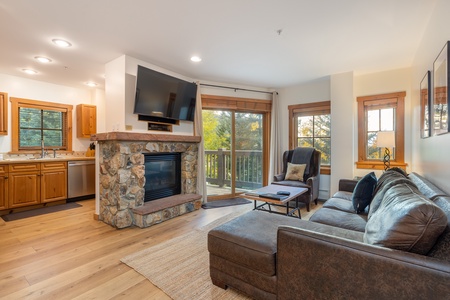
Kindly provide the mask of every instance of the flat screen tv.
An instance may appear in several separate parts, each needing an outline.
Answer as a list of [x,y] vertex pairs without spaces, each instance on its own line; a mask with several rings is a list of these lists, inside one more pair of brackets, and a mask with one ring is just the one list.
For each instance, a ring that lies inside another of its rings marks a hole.
[[168,121],[170,124],[173,120],[194,121],[197,87],[195,83],[185,81],[138,65],[136,84],[135,102],[134,109],[134,114],[149,117],[142,120],[156,120],[160,122]]

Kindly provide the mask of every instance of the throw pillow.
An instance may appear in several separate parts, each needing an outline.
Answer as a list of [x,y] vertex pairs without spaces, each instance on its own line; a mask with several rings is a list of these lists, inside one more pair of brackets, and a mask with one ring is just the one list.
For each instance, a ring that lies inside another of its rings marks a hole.
[[286,173],[285,180],[292,180],[303,181],[303,177],[306,166],[306,164],[293,164],[288,162],[288,165]]
[[358,214],[363,212],[370,203],[372,199],[373,192],[377,183],[377,179],[374,172],[371,172],[363,177],[361,180],[359,180],[355,187],[352,198],[353,207]]

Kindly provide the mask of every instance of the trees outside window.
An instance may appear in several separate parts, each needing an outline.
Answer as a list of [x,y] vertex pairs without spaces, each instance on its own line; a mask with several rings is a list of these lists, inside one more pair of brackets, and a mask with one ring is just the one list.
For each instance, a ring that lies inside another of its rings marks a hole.
[[331,104],[329,100],[321,102],[293,105],[289,106],[290,124],[290,149],[298,147],[313,147],[321,151],[321,174],[330,174],[331,158]]

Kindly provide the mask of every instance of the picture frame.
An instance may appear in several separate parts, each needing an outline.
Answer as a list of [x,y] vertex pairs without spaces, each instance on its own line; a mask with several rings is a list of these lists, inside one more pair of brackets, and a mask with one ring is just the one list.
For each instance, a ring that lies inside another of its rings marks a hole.
[[449,132],[448,112],[449,96],[448,92],[449,80],[449,65],[450,61],[449,54],[449,41],[447,41],[434,62],[433,67],[433,89],[432,122],[433,135],[437,135],[444,134]]
[[430,119],[431,115],[430,110],[431,112],[431,71],[427,71],[420,83],[420,134],[421,138],[426,138],[430,137],[431,133]]

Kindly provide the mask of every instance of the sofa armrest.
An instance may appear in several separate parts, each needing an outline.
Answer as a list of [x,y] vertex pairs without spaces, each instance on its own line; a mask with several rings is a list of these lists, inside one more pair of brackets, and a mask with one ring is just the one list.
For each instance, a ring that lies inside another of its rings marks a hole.
[[285,173],[281,173],[281,174],[274,175],[274,179],[273,177],[274,182],[283,181],[285,177],[286,174]]
[[342,191],[353,192],[355,187],[358,182],[358,180],[346,179],[340,179],[339,182],[339,191]]
[[322,233],[315,232],[299,228],[282,226],[278,228],[277,249],[277,283],[278,299],[295,299],[300,295],[304,299],[447,299],[449,294],[450,280],[450,263],[411,253],[374,246]]

